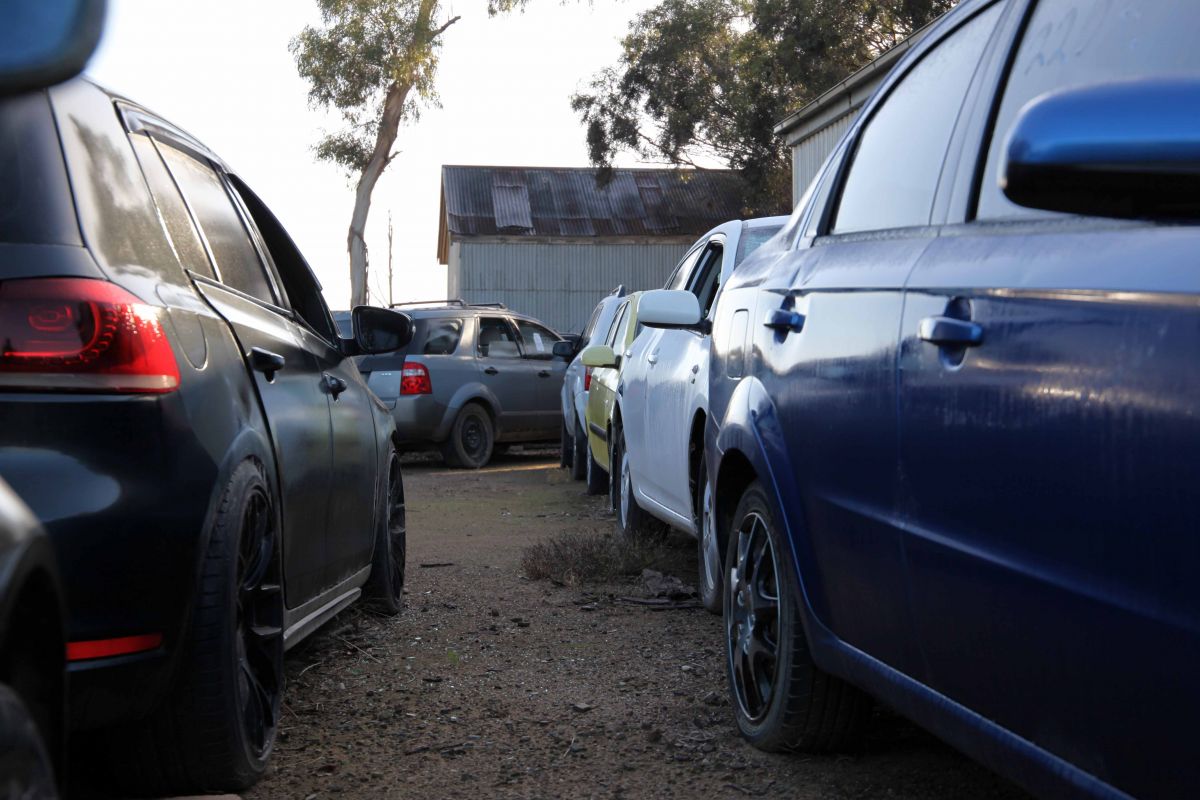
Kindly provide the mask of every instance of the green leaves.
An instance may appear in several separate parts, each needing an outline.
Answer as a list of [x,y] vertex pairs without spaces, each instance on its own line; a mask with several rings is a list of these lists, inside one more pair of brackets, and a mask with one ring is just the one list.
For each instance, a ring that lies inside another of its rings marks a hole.
[[619,151],[632,151],[647,159],[663,159],[685,165],[713,158],[742,171],[746,188],[743,200],[747,214],[767,214],[790,208],[790,160],[784,143],[773,133],[774,124],[954,4],[954,0],[665,0],[632,21],[618,65],[594,76],[589,86],[570,100],[584,124],[589,156],[594,165],[608,168]]

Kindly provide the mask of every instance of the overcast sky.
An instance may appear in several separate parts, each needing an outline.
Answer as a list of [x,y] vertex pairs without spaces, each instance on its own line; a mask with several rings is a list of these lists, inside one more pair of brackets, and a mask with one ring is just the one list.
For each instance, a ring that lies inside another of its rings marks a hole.
[[[352,185],[338,168],[314,161],[311,149],[323,129],[335,129],[337,120],[308,109],[305,83],[298,77],[287,43],[305,25],[320,21],[312,0],[111,0],[106,36],[88,71],[98,82],[149,107],[202,140],[246,180],[281,219],[320,277],[332,308],[346,307],[349,295],[346,234],[353,203]],[[446,9],[463,18],[446,33],[438,80],[442,109],[427,109],[418,123],[400,129],[400,153],[376,188],[367,233],[371,262],[371,294],[386,300],[387,218],[390,209],[394,220],[395,299],[444,298],[447,272],[436,260],[441,164],[587,166],[583,129],[569,106],[569,96],[601,68],[616,62],[628,20],[658,0],[608,0],[562,4],[557,0],[532,0],[524,14],[488,19],[485,0],[451,0]]]

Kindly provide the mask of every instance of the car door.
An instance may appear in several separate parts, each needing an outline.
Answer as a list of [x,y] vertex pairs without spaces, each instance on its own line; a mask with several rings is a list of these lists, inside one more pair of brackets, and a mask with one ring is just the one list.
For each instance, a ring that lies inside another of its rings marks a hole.
[[[692,521],[691,482],[689,448],[695,386],[709,348],[709,336],[699,331],[665,329],[648,351],[646,358],[645,441],[645,460],[637,463],[631,453],[631,463],[641,467],[634,474],[644,495],[667,512],[676,526],[689,526]],[[684,287],[697,297],[703,318],[707,318],[716,296],[725,258],[726,235],[714,234],[703,246]]]
[[752,324],[761,362],[754,368],[777,411],[770,435],[783,438],[777,473],[798,557],[816,568],[806,570],[806,592],[818,617],[842,640],[901,671],[918,677],[924,671],[909,612],[898,493],[896,382],[898,332],[902,316],[904,282],[917,260],[938,234],[930,222],[940,170],[975,67],[1000,12],[993,6],[929,44],[925,54],[889,83],[852,132],[844,162],[832,173],[835,187],[820,214],[811,247],[798,253],[792,279],[760,295]]
[[262,201],[240,180],[233,176],[231,183],[234,193],[251,219],[250,231],[261,236],[260,245],[274,274],[278,275],[289,303],[303,348],[314,356],[329,407],[332,456],[326,531],[326,563],[325,586],[334,586],[370,565],[375,539],[376,495],[379,460],[371,394],[354,360],[346,355],[314,274],[286,231]]
[[537,438],[552,439],[560,433],[562,418],[562,411],[560,393],[566,369],[566,362],[553,356],[552,348],[555,342],[561,341],[561,337],[544,326],[525,319],[514,318],[522,350],[522,357],[537,379],[533,381],[534,405],[533,428]]
[[[294,607],[317,594],[325,586],[326,530],[332,462],[329,407],[323,379],[314,354],[307,348],[306,335],[293,319],[279,286],[270,273],[219,173],[197,154],[160,141],[159,150],[185,200],[215,270],[216,280],[193,273],[197,288],[233,330],[255,382],[274,448],[279,482],[280,517],[283,541],[284,587],[288,605]],[[212,365],[217,370],[231,365]]]
[[[1193,33],[1199,20],[1193,5],[1042,1],[1035,6],[996,103],[981,104],[980,119],[996,118],[988,146],[968,151],[961,174],[973,174],[978,158],[985,174],[973,219],[965,206],[957,223],[923,254],[907,285],[900,374],[901,464],[914,615],[932,686],[943,694],[1134,796],[1185,796],[1196,788],[1181,783],[1196,755],[1195,721],[1200,714],[1194,674],[1200,661],[1200,516],[1196,502],[1196,466],[1200,461],[1200,373],[1196,361],[1200,348],[1200,227],[1070,217],[1016,207],[999,190],[1000,154],[1018,110],[1034,97],[1056,89],[1179,72],[1200,73]],[[933,324],[945,319],[954,337],[935,341]]]
[[[638,358],[625,366],[623,379],[626,408],[631,411],[625,421],[626,443],[633,472],[634,484],[643,495],[656,501],[664,495],[663,481],[651,463],[657,463],[657,455],[652,451],[661,445],[653,432],[660,422],[660,408],[652,402],[653,383],[662,379],[656,374],[659,363],[664,363],[663,356],[664,341],[669,352],[674,352],[682,339],[668,335],[683,332],[652,328],[643,332],[645,340]],[[689,286],[697,272],[700,260],[706,251],[707,240],[701,240],[693,245],[676,267],[664,288],[682,290]]]
[[479,316],[476,340],[476,364],[481,382],[498,398],[501,409],[497,420],[498,426],[497,439],[501,441],[516,438],[526,438],[536,427],[536,369],[531,369],[530,362],[523,359],[515,328],[505,316]]
[[592,367],[592,376],[588,396],[585,422],[592,454],[596,461],[606,470],[610,469],[610,444],[608,440],[608,427],[616,400],[618,382],[620,378],[620,364],[623,360],[623,345],[627,330],[631,304],[635,301],[632,297],[621,302],[618,306],[603,342],[612,349],[617,358],[617,367]]

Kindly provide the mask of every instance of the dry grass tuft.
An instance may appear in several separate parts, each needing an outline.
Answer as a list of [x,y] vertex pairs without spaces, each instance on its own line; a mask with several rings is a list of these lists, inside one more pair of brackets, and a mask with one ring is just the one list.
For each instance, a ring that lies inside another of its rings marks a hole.
[[549,580],[571,586],[584,584],[613,582],[641,574],[644,568],[663,570],[679,557],[668,540],[656,538],[627,541],[613,534],[565,532],[526,548],[522,558],[522,570],[530,580]]

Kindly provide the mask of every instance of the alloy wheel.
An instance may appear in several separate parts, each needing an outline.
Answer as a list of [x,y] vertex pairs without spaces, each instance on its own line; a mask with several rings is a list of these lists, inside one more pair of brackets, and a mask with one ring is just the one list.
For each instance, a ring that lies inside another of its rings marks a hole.
[[701,549],[703,557],[703,579],[710,594],[719,585],[721,566],[720,547],[718,539],[713,511],[713,495],[710,487],[705,480],[700,510],[700,523]]
[[757,512],[751,512],[742,521],[737,530],[737,553],[735,563],[730,566],[729,581],[725,596],[725,617],[734,694],[742,712],[749,721],[757,723],[767,715],[775,686],[779,645],[779,596],[776,560],[766,521]]
[[237,699],[247,743],[256,759],[261,759],[269,752],[274,742],[281,697],[282,632],[281,595],[276,557],[273,515],[269,499],[261,489],[256,489],[248,498],[243,512],[237,571],[238,596],[237,601],[236,653],[238,670]]
[[622,444],[620,455],[620,504],[621,524],[623,529],[628,530],[630,518],[630,510],[632,484],[627,452]]

